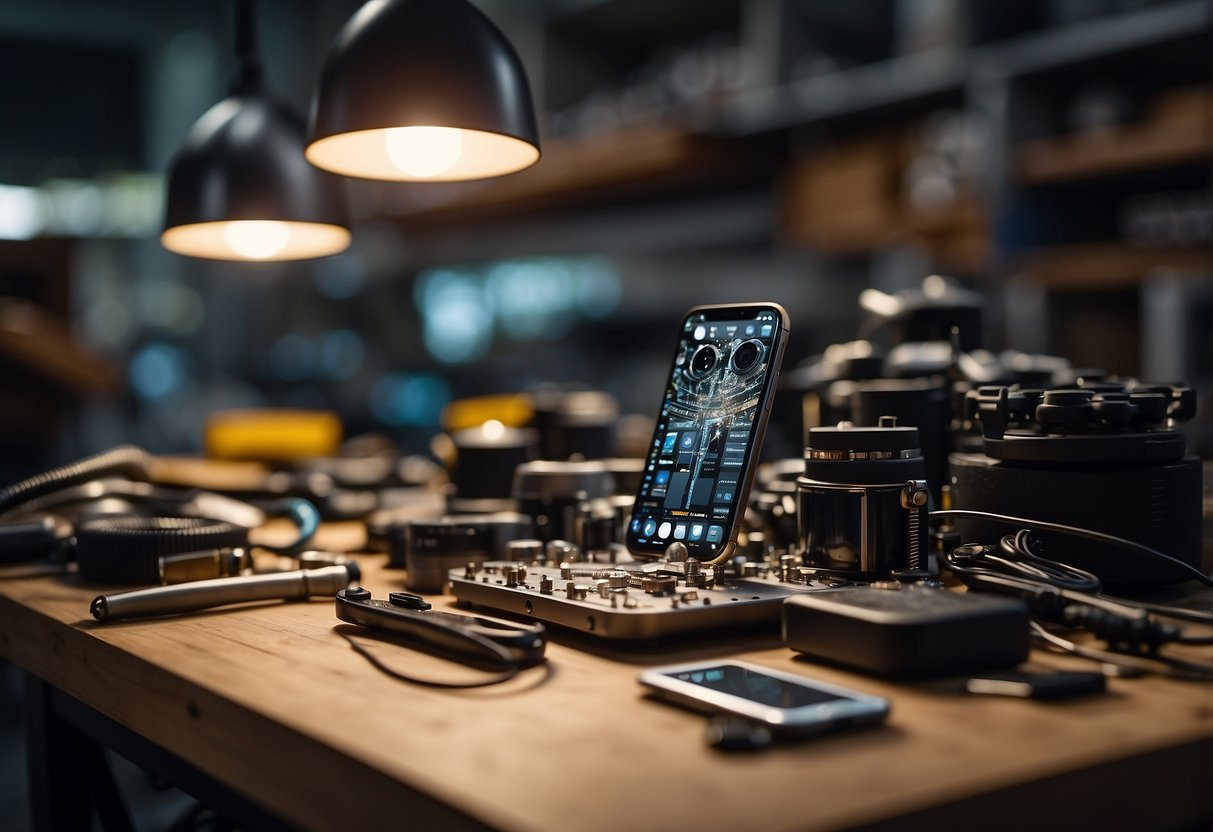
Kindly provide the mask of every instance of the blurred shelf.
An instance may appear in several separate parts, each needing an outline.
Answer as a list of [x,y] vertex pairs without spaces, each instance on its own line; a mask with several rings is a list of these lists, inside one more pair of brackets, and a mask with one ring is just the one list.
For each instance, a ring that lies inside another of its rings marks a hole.
[[1031,276],[1047,289],[1055,291],[1101,291],[1131,288],[1140,284],[1156,269],[1172,269],[1182,272],[1213,274],[1213,247],[1185,249],[1143,248],[1117,242],[1064,245],[1045,248],[1027,256],[1016,265],[1015,271]]
[[1185,0],[1160,3],[1140,9],[1085,20],[981,47],[977,56],[981,62],[995,65],[1001,73],[1010,76],[1025,76],[1099,60],[1116,55],[1162,46],[1208,33],[1211,25],[1208,4],[1203,0]]
[[27,301],[11,298],[0,298],[0,367],[11,366],[20,367],[49,384],[80,397],[97,397],[116,393],[120,384],[118,368],[110,361],[75,339],[62,319]]
[[[937,106],[965,106],[975,78],[998,81],[1171,43],[1209,31],[1209,13],[1204,0],[1181,0],[1101,17],[970,48],[944,48],[898,56],[793,82],[724,94],[677,107],[660,126],[622,131],[605,136],[546,140],[541,161],[531,170],[485,183],[434,184],[381,188],[367,210],[389,215],[410,226],[474,222],[502,216],[665,196],[742,181],[761,164],[751,142],[797,128],[838,123],[878,125]],[[1098,144],[1074,137],[1034,142],[1019,149],[1019,174],[1026,183],[1059,181],[1200,159],[1209,153],[1208,137],[1191,125],[1163,131],[1124,129],[1110,141]],[[638,8],[638,1],[569,0],[549,7],[549,24],[575,19],[581,22]],[[731,7],[729,3],[713,3],[712,9]],[[899,227],[888,229],[892,236],[904,231]]]
[[961,95],[967,77],[967,61],[959,50],[943,49],[902,56],[806,79],[798,82],[740,92],[726,98],[712,118],[708,129],[728,134],[748,136],[843,118],[899,110],[908,106]]
[[1157,169],[1213,159],[1213,88],[1199,87],[1174,91],[1162,97],[1161,118],[1073,135],[1032,140],[1021,144],[1016,152],[1016,177],[1022,184],[1046,184]]
[[380,209],[407,223],[462,221],[508,213],[549,210],[586,202],[601,203],[616,199],[633,199],[651,192],[668,193],[679,188],[706,183],[716,184],[741,179],[754,165],[740,144],[721,139],[693,135],[679,128],[666,126],[639,131],[617,133],[601,138],[544,142],[542,159],[534,167],[513,175],[488,182],[399,186],[384,191]]
[[736,135],[752,135],[852,117],[892,113],[961,96],[973,79],[1010,78],[1034,74],[1198,37],[1210,31],[1210,14],[1204,0],[1185,0],[1088,20],[967,49],[940,49],[898,56],[792,83],[734,93],[721,103],[709,129]]

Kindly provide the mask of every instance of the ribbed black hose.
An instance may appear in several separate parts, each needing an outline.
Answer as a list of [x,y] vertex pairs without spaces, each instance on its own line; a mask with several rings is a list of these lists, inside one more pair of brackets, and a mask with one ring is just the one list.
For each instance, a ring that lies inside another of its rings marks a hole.
[[199,518],[146,517],[116,516],[87,520],[76,529],[76,557],[81,575],[88,580],[107,583],[157,584],[161,582],[160,559],[172,555],[205,550],[229,548],[248,548],[249,530],[231,523]]
[[0,515],[25,503],[63,488],[91,481],[101,477],[119,475],[138,481],[149,481],[155,460],[149,452],[136,446],[120,446],[56,469],[35,476],[0,490]]

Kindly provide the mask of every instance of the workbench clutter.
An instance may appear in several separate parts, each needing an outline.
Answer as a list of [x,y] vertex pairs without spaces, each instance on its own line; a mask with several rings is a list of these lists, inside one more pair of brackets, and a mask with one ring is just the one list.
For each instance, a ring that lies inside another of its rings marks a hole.
[[[1034,765],[1057,764],[1058,737],[1106,756],[1124,755],[1112,738],[1129,720],[1147,742],[1167,733],[1166,765],[1190,769],[1210,732],[1179,703],[1199,700],[1213,673],[1206,656],[1213,624],[1192,584],[1213,582],[1188,560],[1106,531],[955,505],[956,481],[932,483],[936,448],[984,448],[994,466],[1015,460],[1014,442],[1058,443],[1069,456],[1109,441],[1132,448],[1159,442],[1169,455],[1138,461],[1139,468],[1185,460],[1177,427],[1195,403],[1187,386],[1080,380],[1042,390],[996,375],[1001,362],[961,348],[955,321],[949,327],[950,412],[934,448],[922,438],[941,429],[923,395],[942,382],[842,385],[838,379],[777,393],[803,399],[797,415],[851,407],[871,393],[888,409],[870,424],[807,425],[804,457],[757,464],[763,436],[784,413],[773,405],[788,320],[774,303],[692,308],[679,328],[665,395],[639,444],[614,431],[619,409],[605,392],[555,388],[453,404],[432,447],[441,462],[402,454],[383,436],[340,437],[330,413],[217,413],[207,445],[222,458],[156,457],[134,447],[117,448],[0,489],[0,603],[40,645],[39,626],[53,626],[60,648],[18,647],[16,660],[86,694],[143,736],[212,763],[215,753],[191,738],[222,735],[221,745],[241,748],[257,725],[282,742],[359,773],[344,783],[377,818],[385,799],[413,805],[423,749],[458,741],[460,765],[509,745],[508,768],[525,731],[566,738],[585,730],[585,704],[597,696],[616,716],[618,736],[666,768],[704,746],[696,764],[724,778],[725,757],[749,755],[727,774],[754,789],[791,765],[881,763],[893,755],[953,760],[958,747],[930,745],[958,719],[982,727],[982,752],[969,751],[954,789],[973,767],[991,776],[990,735],[1009,743],[1005,725],[1033,725],[1049,742],[1021,741]],[[209,774],[227,785],[207,792],[232,816],[266,820],[228,796],[227,759]],[[262,784],[256,797],[297,822],[298,792]],[[125,731],[65,699],[64,711],[111,742]],[[79,655],[86,682],[65,677],[55,650]],[[1092,458],[1068,459],[1034,475],[1088,469]],[[133,701],[151,695],[157,707],[115,710],[110,695]],[[161,730],[140,713],[181,712]],[[439,825],[465,817],[459,807],[435,811]],[[198,779],[189,763],[176,762],[172,777]],[[30,685],[40,701],[58,701],[55,689]],[[968,543],[961,521],[985,523]],[[443,769],[443,783],[462,783],[457,772]],[[693,719],[658,702],[707,715]],[[42,564],[25,575],[16,560]]]
[[[937,277],[920,292],[866,302],[874,311],[869,334],[887,326],[900,340],[884,359],[854,342],[785,376],[781,396],[803,400],[798,408],[773,407],[790,320],[775,303],[696,307],[686,315],[651,438],[632,443],[616,433],[618,406],[605,392],[542,385],[533,392],[455,402],[432,446],[441,463],[400,454],[384,437],[343,438],[333,413],[219,412],[208,421],[208,460],[155,457],[133,446],[114,449],[0,490],[0,550],[7,561],[48,559],[93,584],[160,584],[95,596],[88,610],[99,623],[171,615],[271,600],[337,599],[338,635],[381,670],[399,679],[447,687],[495,685],[543,662],[549,627],[643,655],[657,645],[691,639],[707,643],[781,628],[785,645],[815,660],[897,679],[986,675],[964,689],[1051,698],[1101,690],[1088,676],[989,681],[1028,659],[1030,643],[1097,659],[1106,672],[1208,680],[1213,670],[1185,647],[1208,643],[1209,616],[1196,605],[1158,600],[1157,587],[1211,580],[1200,571],[1199,463],[1186,454],[1181,424],[1196,412],[1195,393],[1184,384],[1152,385],[1069,368],[1060,358],[989,355],[975,343],[980,310]],[[1105,480],[1150,504],[1152,483],[1172,477],[1157,511],[1175,513],[1163,527],[1086,513],[1085,493]],[[409,673],[367,646],[374,636],[485,669],[487,676],[454,684]],[[806,436],[804,457],[757,464],[769,418],[772,429]],[[373,598],[354,559],[381,558],[398,588]],[[358,531],[357,539],[332,552],[313,545],[319,529],[343,524]],[[439,611],[419,593],[452,596],[457,606],[498,611],[504,618]],[[738,745],[737,730],[716,729],[725,745]],[[806,424],[828,412],[837,426]],[[625,444],[643,455],[618,456]]]

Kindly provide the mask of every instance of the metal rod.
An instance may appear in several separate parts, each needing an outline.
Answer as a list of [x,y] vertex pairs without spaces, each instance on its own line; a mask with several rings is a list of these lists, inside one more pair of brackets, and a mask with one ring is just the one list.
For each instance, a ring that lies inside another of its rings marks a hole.
[[290,600],[321,596],[333,597],[340,590],[359,580],[360,574],[356,563],[350,562],[342,565],[242,577],[220,578],[175,585],[148,588],[110,595],[101,595],[93,600],[90,610],[95,619],[101,621],[189,612],[236,603],[264,600]]

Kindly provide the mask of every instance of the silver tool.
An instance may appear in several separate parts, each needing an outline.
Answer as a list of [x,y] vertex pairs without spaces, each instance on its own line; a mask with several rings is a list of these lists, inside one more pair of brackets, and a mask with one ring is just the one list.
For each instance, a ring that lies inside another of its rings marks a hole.
[[360,571],[354,561],[345,564],[283,572],[197,581],[175,585],[154,587],[107,595],[99,595],[91,602],[90,611],[95,619],[102,621],[190,612],[237,603],[265,600],[290,600],[314,597],[334,597],[338,591],[360,580]]

